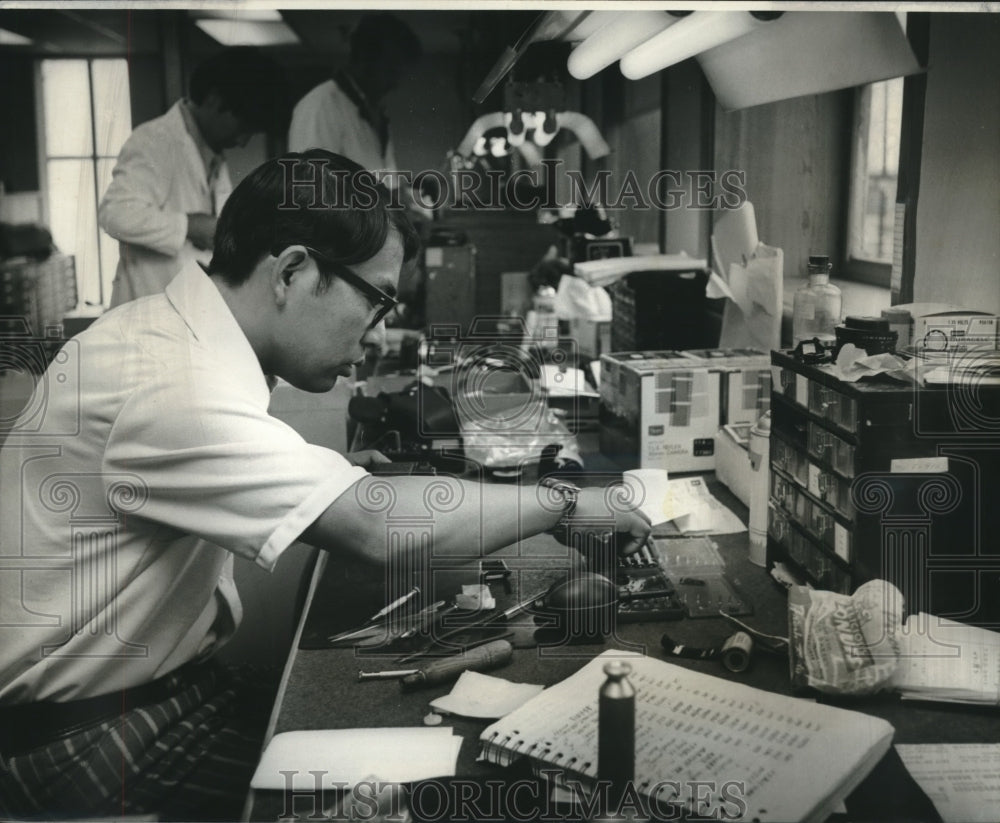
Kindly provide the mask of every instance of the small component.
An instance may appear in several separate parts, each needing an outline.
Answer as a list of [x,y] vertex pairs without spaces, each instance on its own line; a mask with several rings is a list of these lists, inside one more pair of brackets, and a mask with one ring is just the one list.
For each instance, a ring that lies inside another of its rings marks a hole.
[[431,712],[424,716],[423,720],[424,726],[437,726],[442,724],[443,720],[442,716],[434,712]]
[[513,592],[510,580],[511,572],[504,561],[501,559],[480,560],[480,582],[487,586],[494,582],[499,582],[503,585],[505,593],[510,594]]

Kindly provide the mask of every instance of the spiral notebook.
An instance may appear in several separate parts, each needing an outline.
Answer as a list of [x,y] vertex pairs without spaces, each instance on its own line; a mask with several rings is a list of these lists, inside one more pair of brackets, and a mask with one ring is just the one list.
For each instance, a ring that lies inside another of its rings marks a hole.
[[613,650],[600,655],[564,681],[549,688],[485,730],[480,737],[482,759],[504,766],[526,756],[538,772],[557,771],[562,786],[592,786],[597,777],[598,692],[605,679],[603,665],[613,659],[624,659],[633,667],[629,679],[636,691],[635,789],[664,809],[670,804],[691,806],[691,797],[704,798],[705,790],[690,791],[698,781],[714,784],[715,797],[729,820],[792,821],[823,821],[875,766],[891,745],[894,727],[880,718],[761,690],[683,668],[660,660]]

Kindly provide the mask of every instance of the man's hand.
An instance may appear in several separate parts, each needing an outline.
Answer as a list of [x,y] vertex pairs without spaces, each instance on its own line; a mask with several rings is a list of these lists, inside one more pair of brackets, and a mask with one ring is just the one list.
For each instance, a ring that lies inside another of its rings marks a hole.
[[645,545],[651,533],[651,525],[646,515],[634,508],[627,502],[628,496],[620,486],[610,486],[606,488],[583,488],[580,492],[576,508],[570,522],[571,527],[578,521],[580,525],[586,525],[597,529],[596,523],[605,522],[610,526],[613,517],[613,527],[617,537],[617,548],[619,555],[626,556],[639,550]]
[[203,213],[192,213],[187,215],[188,222],[187,237],[198,250],[213,250],[214,242],[217,220],[215,216]]
[[353,465],[368,469],[377,464],[386,464],[392,462],[388,457],[376,450],[362,450],[364,451],[351,452],[344,455]]

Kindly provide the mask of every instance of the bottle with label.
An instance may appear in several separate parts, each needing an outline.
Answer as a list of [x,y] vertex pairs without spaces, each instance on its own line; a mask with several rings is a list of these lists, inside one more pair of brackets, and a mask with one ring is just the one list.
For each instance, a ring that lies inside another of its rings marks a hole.
[[810,255],[808,266],[809,283],[796,291],[793,306],[793,346],[803,341],[817,338],[821,341],[831,343],[835,342],[835,328],[841,322],[842,296],[840,289],[828,281],[831,267],[828,256],[822,255]]

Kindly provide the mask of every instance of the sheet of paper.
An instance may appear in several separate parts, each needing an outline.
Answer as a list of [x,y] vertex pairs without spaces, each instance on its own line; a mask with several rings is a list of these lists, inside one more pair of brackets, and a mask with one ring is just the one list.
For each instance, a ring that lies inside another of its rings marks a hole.
[[471,671],[465,671],[460,677],[449,694],[431,701],[430,705],[439,711],[471,718],[496,719],[503,717],[522,705],[542,691],[544,687],[540,685],[517,683]]
[[908,771],[934,804],[944,823],[995,823],[1000,806],[1000,744],[896,744],[896,749]]
[[275,735],[267,746],[251,782],[254,789],[297,790],[306,791],[315,790],[319,779],[322,788],[346,788],[373,776],[388,782],[405,782],[436,777],[454,777],[456,762],[462,740],[450,727],[331,729],[287,732]]
[[704,481],[697,477],[670,480],[671,493],[676,512],[684,512],[684,515],[676,515],[673,519],[679,531],[686,534],[692,533],[725,534],[745,532],[747,528],[737,516],[710,493]]
[[600,396],[589,385],[582,370],[575,368],[560,369],[559,365],[542,364],[541,380],[544,390],[551,396],[573,396],[596,397]]
[[892,683],[904,697],[992,704],[1000,704],[1000,633],[921,613],[909,617],[900,638],[901,653]]

